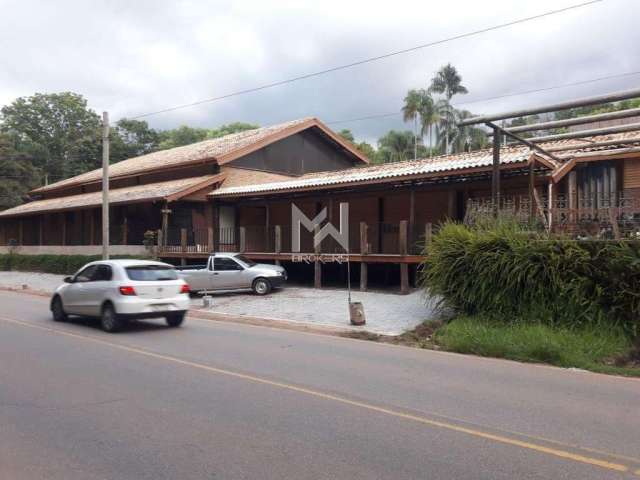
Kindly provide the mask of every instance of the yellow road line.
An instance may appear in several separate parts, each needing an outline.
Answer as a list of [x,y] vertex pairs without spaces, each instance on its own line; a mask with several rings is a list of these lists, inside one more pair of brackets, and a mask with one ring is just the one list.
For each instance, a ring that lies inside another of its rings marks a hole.
[[[40,330],[51,332],[56,334],[89,341],[132,353],[166,361],[201,370],[254,382],[304,394],[315,397],[340,403],[387,415],[412,421],[430,426],[466,434],[471,436],[526,449],[581,463],[621,472],[628,472],[628,466],[582,455],[567,451],[478,430],[399,411],[319,391],[282,382],[274,381],[260,377],[219,368],[167,355],[157,353],[140,348],[114,343],[86,335],[79,334],[4,317],[0,317],[2,321]],[[640,475],[640,469],[634,473]]]

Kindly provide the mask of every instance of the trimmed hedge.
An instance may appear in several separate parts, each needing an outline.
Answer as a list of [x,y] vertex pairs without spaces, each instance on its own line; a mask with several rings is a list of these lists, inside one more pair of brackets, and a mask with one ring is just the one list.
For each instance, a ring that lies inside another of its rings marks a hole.
[[432,294],[440,295],[446,305],[466,314],[478,314],[505,323],[532,322],[569,327],[590,325],[597,326],[620,327],[633,336],[640,334],[640,242],[584,241],[549,237],[542,233],[531,232],[512,224],[501,224],[472,228],[449,222],[434,237],[425,255],[421,276],[422,286]]
[[[98,255],[93,256],[83,255],[30,255],[8,254],[0,254],[0,270],[5,271],[13,270],[18,271],[38,272],[65,275],[72,275],[87,263],[101,259],[102,257]],[[114,258],[141,258],[133,256],[115,256]]]

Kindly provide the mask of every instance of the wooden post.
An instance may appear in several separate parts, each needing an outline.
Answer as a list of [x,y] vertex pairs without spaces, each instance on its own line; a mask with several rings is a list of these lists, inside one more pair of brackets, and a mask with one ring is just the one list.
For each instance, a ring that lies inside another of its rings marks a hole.
[[103,146],[102,157],[102,256],[103,260],[109,259],[109,247],[110,243],[109,218],[109,119],[108,112],[103,112],[103,121],[102,142]]
[[[274,239],[275,243],[274,247],[274,251],[276,254],[280,254],[282,250],[282,230],[280,225],[275,225],[274,230]],[[275,261],[276,265],[280,265],[281,263],[279,259],[275,259],[277,260]]]
[[39,218],[39,245],[43,245],[44,239],[44,218],[45,218],[42,214]]
[[[368,225],[364,222],[360,222],[360,252],[363,257],[368,254]],[[368,264],[363,261],[360,264],[360,290],[365,292],[368,288]]]
[[24,230],[23,219],[19,217],[18,222],[18,245],[22,246],[23,245],[24,235]]
[[493,133],[493,157],[492,180],[492,203],[494,211],[494,215],[497,216],[499,211],[500,197],[500,144],[502,135],[501,135],[500,131],[494,128]]
[[213,227],[208,227],[207,230],[207,243],[208,253],[212,253],[214,250],[214,231]]
[[165,202],[163,207],[161,211],[162,215],[162,226],[161,230],[163,235],[161,245],[166,248],[168,241],[168,233],[169,215],[171,211],[168,207],[168,202]]
[[369,255],[368,232],[368,225],[364,222],[360,222],[360,251],[361,255]]
[[410,190],[409,203],[409,222],[411,226],[414,226],[415,222],[415,192],[413,187],[412,186]]
[[[321,253],[321,245],[319,244],[314,246],[314,250],[316,257],[314,264],[314,288],[322,288],[322,265],[318,258]],[[319,226],[316,226],[314,230],[314,237],[315,239],[319,232]]]
[[368,264],[365,262],[361,262],[360,265],[360,291],[367,291],[368,287]]
[[246,227],[241,226],[240,228],[239,226],[239,252],[243,254],[246,250]]
[[[408,252],[408,222],[404,220],[400,222],[399,235],[399,252],[401,256],[406,256]],[[409,294],[409,279],[408,264],[402,258],[401,261],[400,267],[401,293],[404,294]]]
[[549,233],[551,233],[553,226],[553,220],[554,204],[555,200],[554,195],[554,186],[553,181],[549,178],[548,189],[548,223]]
[[569,217],[571,223],[575,223],[578,219],[577,204],[577,175],[575,171],[571,171],[568,175],[568,205],[570,213]]
[[534,204],[535,200],[534,198],[535,184],[535,166],[533,160],[529,166],[529,192],[528,190],[529,198],[529,221],[532,222],[534,218],[535,208]]
[[425,225],[425,236],[424,238],[425,250],[429,251],[428,250],[429,246],[432,240],[433,234],[433,228],[432,223],[428,222]]
[[185,253],[187,250],[187,229],[181,227],[180,232],[180,238],[181,252]]

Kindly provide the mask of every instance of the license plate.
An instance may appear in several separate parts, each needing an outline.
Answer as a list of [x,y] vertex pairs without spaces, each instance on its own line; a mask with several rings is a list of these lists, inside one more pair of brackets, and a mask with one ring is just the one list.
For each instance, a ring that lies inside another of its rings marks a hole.
[[169,310],[169,309],[168,305],[162,304],[158,304],[160,305],[152,305],[150,306],[153,312],[154,311],[162,311]]

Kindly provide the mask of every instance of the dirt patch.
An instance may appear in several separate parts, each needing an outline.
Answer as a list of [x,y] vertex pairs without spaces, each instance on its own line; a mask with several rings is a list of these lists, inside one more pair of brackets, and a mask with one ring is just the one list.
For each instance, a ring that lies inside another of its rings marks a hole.
[[339,335],[344,337],[400,345],[437,350],[441,348],[434,342],[434,333],[445,324],[441,321],[426,321],[414,329],[397,336],[380,335],[368,332],[345,332]]

